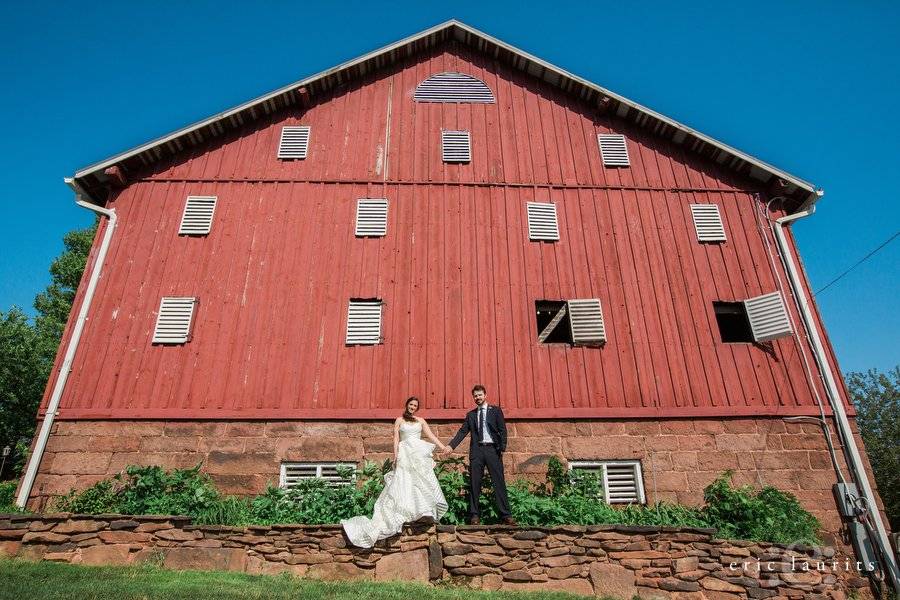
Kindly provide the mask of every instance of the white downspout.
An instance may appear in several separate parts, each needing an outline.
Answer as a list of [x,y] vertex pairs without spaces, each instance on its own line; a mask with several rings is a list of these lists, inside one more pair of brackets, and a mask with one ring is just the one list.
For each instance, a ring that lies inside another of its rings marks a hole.
[[75,191],[77,204],[100,215],[108,217],[108,223],[95,260],[93,268],[65,354],[57,379],[48,403],[45,415],[16,500],[16,505],[21,508],[25,508],[33,487],[59,405],[72,365],[86,321],[87,317],[116,225],[117,218],[114,209],[106,209],[89,203],[82,199],[82,190],[72,178],[68,178],[64,181]]
[[886,573],[894,589],[900,591],[900,576],[887,532],[885,528],[858,448],[831,368],[813,316],[801,278],[792,255],[783,230],[784,226],[815,213],[814,203],[805,210],[773,221],[773,229],[794,295],[813,348],[813,353],[824,381],[827,394],[835,419],[838,433],[845,449],[845,456],[849,461],[851,470],[869,510],[873,515],[873,519],[877,532],[877,542],[886,561]]

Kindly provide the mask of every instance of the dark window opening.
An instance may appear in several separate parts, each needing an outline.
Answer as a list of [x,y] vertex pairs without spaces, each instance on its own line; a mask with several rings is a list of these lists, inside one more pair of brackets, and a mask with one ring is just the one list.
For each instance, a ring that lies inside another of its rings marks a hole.
[[538,300],[536,304],[536,318],[538,338],[541,343],[573,343],[567,301],[560,301]]
[[714,302],[714,310],[722,341],[726,343],[749,343],[754,342],[753,335],[743,302]]

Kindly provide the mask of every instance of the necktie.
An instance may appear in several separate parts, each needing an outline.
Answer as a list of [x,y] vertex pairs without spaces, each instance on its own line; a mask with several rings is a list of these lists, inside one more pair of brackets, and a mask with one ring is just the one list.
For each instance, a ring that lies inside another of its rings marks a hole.
[[483,408],[479,408],[479,438],[480,436],[479,442],[484,442],[485,420],[485,416],[486,410]]

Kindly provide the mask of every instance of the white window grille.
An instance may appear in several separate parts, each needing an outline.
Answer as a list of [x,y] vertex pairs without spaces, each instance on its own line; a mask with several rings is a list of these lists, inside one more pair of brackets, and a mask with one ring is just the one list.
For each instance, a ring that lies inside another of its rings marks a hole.
[[444,162],[453,163],[463,163],[470,162],[471,158],[471,146],[470,135],[468,131],[458,131],[444,130],[441,133],[442,147],[442,157]]
[[348,485],[352,483],[354,477],[342,477],[339,472],[339,468],[348,467],[352,469],[356,469],[356,464],[345,462],[282,462],[280,466],[280,473],[279,486],[284,489],[289,489],[297,485],[299,481],[306,479],[324,479],[330,485],[335,486]]
[[601,303],[599,299],[575,299],[567,301],[573,343],[588,345],[602,344],[606,342],[606,334]]
[[468,103],[494,103],[494,97],[488,86],[482,81],[472,76],[456,72],[443,72],[431,76],[418,85],[414,94],[414,100],[418,102]]
[[527,202],[527,213],[529,236],[529,240],[542,241],[556,241],[560,239],[557,213],[555,204],[551,203],[547,203]]
[[387,223],[388,203],[387,199],[359,199],[357,202],[357,209],[355,233],[356,237],[381,237],[386,235]]
[[162,297],[160,304],[152,342],[156,344],[180,344],[188,342],[190,338],[192,322],[197,299],[193,297]]
[[620,134],[598,134],[598,139],[602,160],[604,166],[621,167],[625,167],[630,166],[630,162],[626,143],[625,136]]
[[279,159],[304,159],[307,157],[311,128],[310,126],[284,126],[281,132],[281,136],[277,155]]
[[726,241],[726,235],[719,207],[714,204],[692,204],[690,207],[698,241],[703,242],[717,242]]
[[179,231],[179,235],[205,235],[209,234],[216,206],[217,196],[188,196],[185,205]]
[[609,504],[642,504],[646,502],[640,461],[632,460],[622,461],[613,460],[609,461],[569,461],[569,470],[595,473],[600,477],[603,487],[604,500]]
[[381,343],[382,299],[351,299],[349,303],[346,334],[346,345],[376,345]]
[[764,342],[793,334],[789,316],[782,296],[780,292],[776,291],[767,294],[745,300],[744,305],[754,339],[758,342]]

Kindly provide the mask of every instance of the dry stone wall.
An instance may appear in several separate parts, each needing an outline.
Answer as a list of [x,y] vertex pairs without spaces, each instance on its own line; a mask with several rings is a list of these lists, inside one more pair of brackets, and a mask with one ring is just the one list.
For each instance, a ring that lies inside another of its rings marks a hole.
[[59,515],[0,515],[0,555],[91,565],[124,565],[151,561],[173,569],[229,570],[257,574],[287,573],[321,580],[414,580],[424,583],[446,581],[486,590],[560,590],[588,596],[609,596],[629,600],[636,595],[648,600],[725,600],[731,598],[845,600],[847,590],[867,585],[847,561],[835,557],[833,548],[787,547],[763,543],[717,539],[713,530],[614,526],[527,528],[500,526],[453,526],[418,523],[408,525],[403,533],[366,550],[349,546],[339,526],[292,525],[237,527],[192,525],[189,518],[171,516]]

